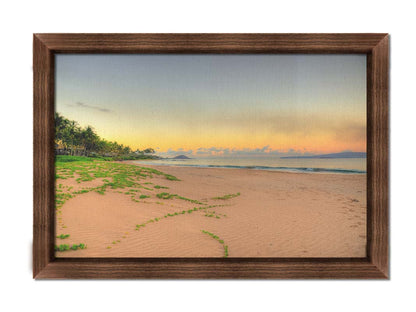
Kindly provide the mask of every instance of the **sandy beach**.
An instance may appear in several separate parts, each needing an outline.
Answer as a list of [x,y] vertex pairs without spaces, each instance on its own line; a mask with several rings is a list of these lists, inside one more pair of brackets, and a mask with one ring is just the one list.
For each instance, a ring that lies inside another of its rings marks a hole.
[[[154,175],[141,180],[142,187],[135,191],[135,198],[129,190],[109,189],[103,194],[93,191],[78,195],[65,201],[57,214],[56,234],[69,233],[70,237],[56,240],[56,245],[85,243],[88,248],[55,253],[57,257],[223,257],[226,245],[228,257],[366,257],[366,176],[362,174],[333,174],[295,173],[259,170],[162,166],[145,166],[176,177],[181,181],[168,180],[164,176]],[[73,178],[57,179],[57,185],[74,191],[102,186],[104,178],[78,183],[76,174]],[[171,197],[157,194],[161,193],[178,195]],[[135,162],[122,162],[131,165]]]

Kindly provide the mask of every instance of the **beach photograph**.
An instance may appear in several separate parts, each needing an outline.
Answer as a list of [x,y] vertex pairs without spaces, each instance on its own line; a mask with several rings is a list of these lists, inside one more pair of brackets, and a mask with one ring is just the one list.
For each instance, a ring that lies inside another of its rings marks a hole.
[[106,257],[119,258],[256,258],[366,258],[367,242],[367,176],[366,55],[356,54],[313,55],[289,54],[222,55],[218,54],[181,55],[109,54],[56,54],[55,62],[55,256],[59,258]]

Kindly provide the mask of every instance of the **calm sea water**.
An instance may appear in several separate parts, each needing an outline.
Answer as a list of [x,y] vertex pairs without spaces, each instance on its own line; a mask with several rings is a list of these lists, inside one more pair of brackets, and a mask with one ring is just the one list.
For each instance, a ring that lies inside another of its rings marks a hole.
[[175,166],[230,168],[238,168],[264,170],[270,170],[296,172],[325,173],[366,174],[366,158],[354,158],[320,159],[283,159],[276,157],[241,157],[237,158],[211,157],[209,158],[197,158],[181,160],[168,159],[154,160],[139,160],[134,162],[141,164]]

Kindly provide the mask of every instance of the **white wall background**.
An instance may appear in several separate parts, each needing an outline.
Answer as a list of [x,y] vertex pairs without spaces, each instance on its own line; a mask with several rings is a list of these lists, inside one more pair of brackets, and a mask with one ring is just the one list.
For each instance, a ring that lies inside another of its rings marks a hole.
[[[0,4],[0,73],[1,159],[0,184],[0,262],[0,306],[3,311],[112,311],[152,310],[183,311],[251,310],[312,311],[393,311],[414,311],[416,243],[415,224],[416,215],[415,190],[415,98],[413,93],[415,78],[415,42],[411,28],[415,28],[414,13],[409,1],[284,1],[280,3],[276,1],[162,1],[39,1],[5,1]],[[33,281],[31,269],[32,207],[32,38],[33,32],[387,32],[391,34],[391,261],[391,281]]]

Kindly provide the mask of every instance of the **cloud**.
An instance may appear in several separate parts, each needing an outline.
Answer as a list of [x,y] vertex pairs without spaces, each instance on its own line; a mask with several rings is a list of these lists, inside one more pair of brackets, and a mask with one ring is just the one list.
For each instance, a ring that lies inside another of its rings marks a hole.
[[364,125],[356,123],[351,123],[349,124],[340,126],[336,128],[335,135],[335,139],[339,141],[358,141],[365,140],[366,138],[366,125]]
[[208,157],[248,157],[252,156],[261,157],[276,156],[274,157],[293,156],[309,156],[314,154],[309,152],[305,150],[299,150],[291,149],[284,151],[279,150],[270,148],[269,145],[257,148],[244,148],[240,149],[234,148],[228,148],[214,147],[205,148],[201,147],[194,150],[184,150],[183,148],[173,149],[169,149],[165,152],[159,152],[158,155],[164,157],[174,157],[180,155],[185,155],[191,157],[201,158]]
[[169,149],[165,152],[158,152],[157,154],[164,157],[172,157],[180,155],[184,155],[189,156],[193,154],[193,150],[184,150],[183,148],[182,148],[175,149]]
[[[357,111],[358,112],[340,111],[335,113],[331,111],[288,111],[284,110],[278,111],[274,111],[258,109],[251,110],[231,111],[208,111],[203,114],[192,112],[184,112],[180,110],[174,111],[164,111],[158,112],[160,118],[172,129],[180,129],[185,132],[190,133],[197,133],[208,132],[216,135],[233,134],[237,133],[249,136],[274,136],[278,135],[282,136],[291,137],[297,140],[304,138],[321,137],[322,135],[329,136],[340,142],[350,142],[365,141],[366,137],[366,125],[365,112]],[[150,114],[145,118],[154,119],[154,115]],[[146,111],[142,114],[146,115]]]
[[352,116],[327,114],[316,112],[303,113],[289,112],[274,112],[260,111],[255,113],[251,113],[247,112],[238,114],[233,118],[227,118],[222,116],[218,116],[210,122],[217,127],[225,126],[235,128],[241,131],[249,128],[249,132],[261,131],[274,134],[295,135],[306,135],[327,133],[331,133],[336,139],[343,140],[348,139],[353,140],[365,139],[366,130],[365,132],[366,125],[364,120],[358,120]]
[[86,104],[82,102],[77,102],[74,104],[67,104],[67,106],[74,107],[79,107],[86,108],[99,111],[102,112],[108,113],[112,112],[112,111],[106,108],[101,107],[92,105]]

